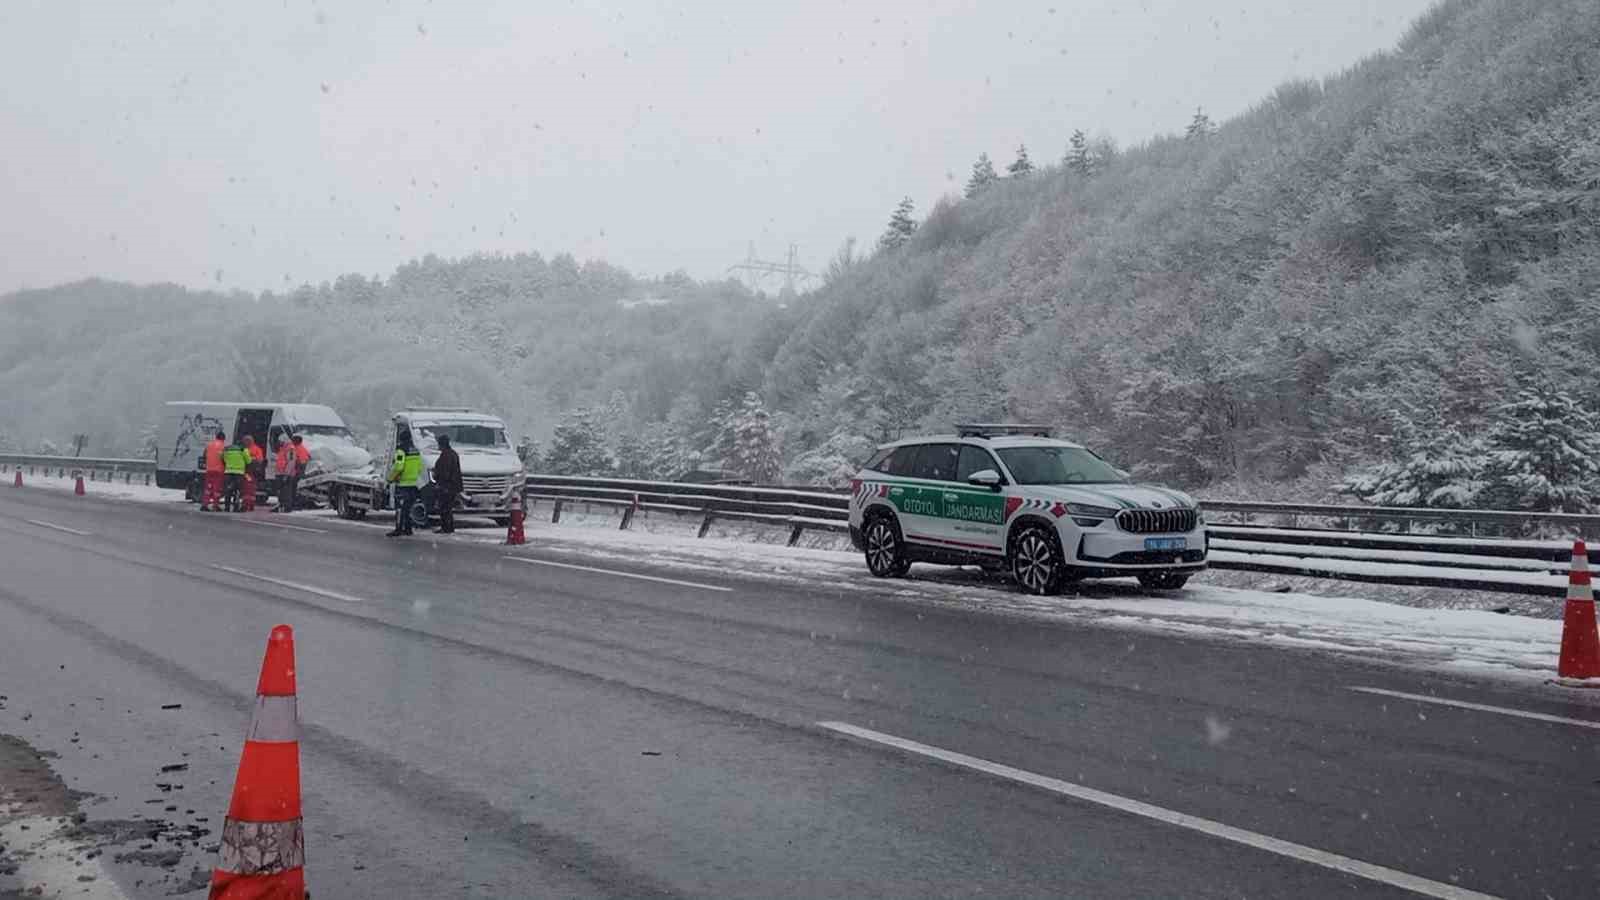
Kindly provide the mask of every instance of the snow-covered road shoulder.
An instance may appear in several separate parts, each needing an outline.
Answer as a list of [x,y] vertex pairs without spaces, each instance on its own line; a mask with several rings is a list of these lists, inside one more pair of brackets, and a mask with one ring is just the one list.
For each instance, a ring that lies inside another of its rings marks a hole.
[[1031,597],[977,571],[917,565],[906,580],[881,580],[869,576],[857,553],[836,547],[795,547],[739,539],[695,538],[693,533],[662,522],[652,530],[619,531],[604,515],[592,521],[530,522],[528,542],[542,551],[585,558],[649,564],[690,572],[733,575],[806,587],[818,592],[877,594],[898,601],[1228,641],[1243,641],[1353,655],[1367,659],[1537,684],[1553,677],[1561,633],[1560,621],[1474,610],[1417,608],[1367,599],[1270,592],[1195,584],[1182,591],[1146,592],[1131,580],[1085,582],[1072,594],[1051,598]]

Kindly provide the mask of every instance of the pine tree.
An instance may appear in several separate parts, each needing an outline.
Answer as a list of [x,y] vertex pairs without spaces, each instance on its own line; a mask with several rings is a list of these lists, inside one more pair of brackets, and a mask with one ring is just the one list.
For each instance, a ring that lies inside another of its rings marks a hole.
[[1208,115],[1198,106],[1194,115],[1186,130],[1186,139],[1195,140],[1207,138],[1215,132],[1215,127]]
[[1513,399],[1498,408],[1488,435],[1487,498],[1498,508],[1564,512],[1590,512],[1600,497],[1600,438],[1596,438],[1596,416],[1565,391],[1545,387],[1520,390]]
[[1008,166],[1007,170],[1011,177],[1025,177],[1034,170],[1025,145],[1019,145],[1015,161]]
[[973,165],[971,175],[965,189],[965,196],[970,199],[976,196],[995,182],[998,178],[996,171],[986,152],[980,154],[979,158]]
[[731,467],[735,477],[761,484],[778,483],[782,473],[782,461],[770,416],[760,396],[754,392],[747,392],[734,420],[734,444]]
[[516,452],[526,471],[531,472],[538,472],[542,463],[539,442],[529,435],[523,435],[516,446]]
[[1070,139],[1069,150],[1064,162],[1066,168],[1083,178],[1092,177],[1095,171],[1095,160],[1091,152],[1088,139],[1084,131],[1080,129],[1074,131]]
[[554,430],[549,451],[543,461],[550,474],[562,475],[599,476],[610,474],[614,467],[612,458],[606,447],[605,431],[601,424],[599,411],[589,408],[581,408],[568,414]]
[[685,459],[682,437],[673,426],[667,423],[657,422],[647,426],[642,436],[645,476],[646,479],[671,481],[676,480],[694,466]]
[[907,195],[897,206],[889,222],[887,229],[880,239],[878,245],[880,251],[894,250],[905,244],[916,230],[917,224],[913,216],[914,204],[911,198]]
[[732,399],[725,399],[717,404],[701,433],[700,449],[698,453],[701,468],[730,472],[733,466],[738,408]]

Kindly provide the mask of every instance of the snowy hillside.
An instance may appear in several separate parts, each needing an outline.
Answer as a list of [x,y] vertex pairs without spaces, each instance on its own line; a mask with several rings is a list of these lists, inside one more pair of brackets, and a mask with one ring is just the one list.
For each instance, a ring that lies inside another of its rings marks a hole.
[[[93,282],[0,298],[0,440],[28,448],[87,432],[96,451],[136,450],[150,398],[271,393],[315,397],[340,407],[359,428],[374,428],[386,408],[405,402],[464,402],[505,413],[516,431],[548,444],[562,414],[585,468],[675,467],[730,454],[738,428],[770,427],[789,481],[833,479],[875,441],[972,417],[1051,422],[1142,476],[1192,487],[1319,477],[1398,502],[1487,502],[1473,485],[1537,481],[1527,459],[1494,455],[1566,437],[1493,430],[1515,404],[1569,409],[1584,433],[1600,386],[1593,363],[1600,339],[1600,9],[1592,0],[1448,0],[1415,24],[1399,47],[1325,81],[1282,84],[1245,115],[1122,151],[1099,142],[1060,148],[1061,162],[993,178],[981,166],[967,197],[941,199],[919,223],[902,203],[873,255],[836,257],[822,288],[783,305],[730,284],[639,278],[608,266],[530,255],[411,262],[381,281],[355,276],[285,295],[231,296]],[[1593,467],[1578,466],[1536,488],[1545,507],[1592,504]]]

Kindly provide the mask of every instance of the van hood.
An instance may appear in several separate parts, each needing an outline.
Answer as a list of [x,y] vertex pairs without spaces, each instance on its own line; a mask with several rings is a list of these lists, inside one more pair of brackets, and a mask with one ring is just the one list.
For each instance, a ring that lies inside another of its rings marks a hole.
[[1191,496],[1183,492],[1155,485],[1135,484],[1094,484],[1090,485],[1025,485],[1020,488],[1029,495],[1071,503],[1080,503],[1116,509],[1158,509],[1195,508],[1198,504]]
[[308,471],[347,471],[370,470],[373,466],[372,456],[369,452],[345,438],[339,436],[306,434],[301,437],[311,456]]

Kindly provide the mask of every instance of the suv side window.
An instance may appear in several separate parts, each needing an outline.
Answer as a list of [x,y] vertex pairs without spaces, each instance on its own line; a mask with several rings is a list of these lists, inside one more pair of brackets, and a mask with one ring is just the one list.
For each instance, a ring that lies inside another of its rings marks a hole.
[[887,471],[886,463],[893,452],[894,448],[887,448],[876,451],[862,467],[867,470],[884,472]]
[[891,455],[880,465],[879,470],[887,474],[905,477],[915,477],[915,464],[921,445],[906,445],[894,449]]
[[922,446],[916,458],[915,470],[910,477],[932,480],[947,481],[955,480],[959,447],[955,444],[928,444]]
[[970,445],[963,445],[960,450],[959,462],[957,467],[955,480],[966,484],[971,476],[977,472],[988,469],[997,472],[1001,471],[989,452],[982,448]]

